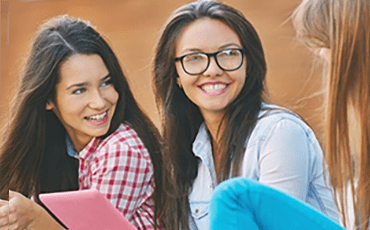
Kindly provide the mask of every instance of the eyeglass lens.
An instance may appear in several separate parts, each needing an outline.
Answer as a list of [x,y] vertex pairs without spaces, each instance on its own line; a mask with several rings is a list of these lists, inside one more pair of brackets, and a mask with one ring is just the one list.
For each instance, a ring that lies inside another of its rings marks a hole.
[[189,74],[200,74],[206,71],[210,63],[210,56],[215,56],[217,65],[224,71],[230,71],[238,69],[242,65],[243,57],[242,52],[238,49],[226,49],[212,54],[200,53],[202,52],[189,54],[184,56],[182,60],[182,65],[185,71]]

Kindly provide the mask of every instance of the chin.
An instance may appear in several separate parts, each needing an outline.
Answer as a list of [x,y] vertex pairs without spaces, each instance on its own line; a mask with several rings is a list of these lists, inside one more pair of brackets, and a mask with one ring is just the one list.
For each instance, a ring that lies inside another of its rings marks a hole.
[[103,136],[107,134],[109,130],[109,127],[102,129],[98,131],[92,132],[92,136],[97,137]]

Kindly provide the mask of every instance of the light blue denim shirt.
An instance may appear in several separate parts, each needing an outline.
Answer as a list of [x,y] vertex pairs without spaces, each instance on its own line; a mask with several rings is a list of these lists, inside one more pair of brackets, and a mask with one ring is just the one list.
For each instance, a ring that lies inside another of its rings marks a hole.
[[[245,143],[245,153],[241,169],[240,176],[258,181],[287,193],[303,201],[319,210],[332,219],[338,222],[339,218],[338,212],[335,204],[331,187],[324,177],[323,162],[323,156],[321,148],[313,132],[298,116],[287,110],[273,105],[263,104],[263,109],[260,113],[260,118],[257,123],[251,134]],[[193,153],[200,158],[200,162],[198,170],[198,174],[194,182],[189,198],[191,212],[189,219],[191,229],[205,230],[209,229],[208,208],[209,202],[214,189],[217,185],[216,174],[212,154],[212,148],[210,138],[205,124],[203,123],[200,128],[192,147]],[[264,110],[268,108],[273,110]]]
[[78,159],[78,155],[76,150],[75,149],[71,139],[70,139],[69,135],[66,136],[67,152],[69,156],[70,156]]

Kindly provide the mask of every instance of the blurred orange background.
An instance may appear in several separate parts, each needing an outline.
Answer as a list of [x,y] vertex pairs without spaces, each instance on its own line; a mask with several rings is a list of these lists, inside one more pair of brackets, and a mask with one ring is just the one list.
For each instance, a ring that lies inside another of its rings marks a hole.
[[[134,94],[142,108],[148,113],[155,123],[159,126],[159,121],[152,88],[152,63],[154,48],[163,24],[174,9],[192,1],[182,0],[1,0],[1,57],[0,96],[0,125],[6,125],[10,110],[10,101],[17,87],[24,60],[29,50],[34,34],[42,23],[52,17],[63,14],[68,14],[91,22],[105,37],[117,55],[128,78]],[[295,40],[295,33],[289,18],[294,8],[299,4],[300,0],[228,0],[224,2],[240,10],[255,27],[261,38],[265,51],[268,67],[267,85],[271,101],[294,110],[306,120],[316,132],[320,140],[322,135],[322,117],[321,108],[323,97],[321,93],[321,82],[322,74],[318,71],[313,71],[313,54]]]

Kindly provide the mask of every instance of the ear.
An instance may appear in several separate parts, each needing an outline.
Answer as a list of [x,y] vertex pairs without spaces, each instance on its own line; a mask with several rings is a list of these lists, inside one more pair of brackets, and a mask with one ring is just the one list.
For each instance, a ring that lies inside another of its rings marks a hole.
[[176,81],[177,79],[177,84],[181,90],[182,86],[182,85],[180,77],[177,77]]
[[47,100],[46,106],[46,110],[51,110],[55,108],[55,107],[54,103],[49,100],[48,102]]

